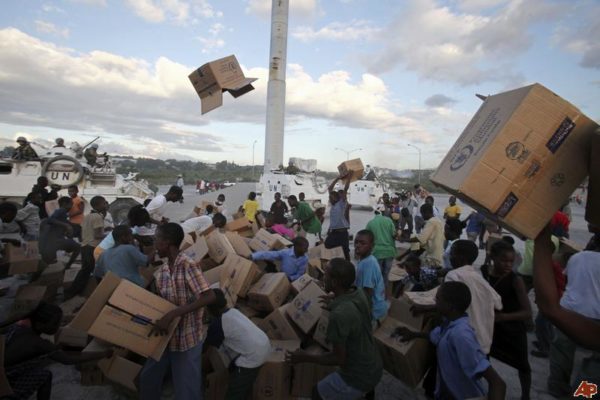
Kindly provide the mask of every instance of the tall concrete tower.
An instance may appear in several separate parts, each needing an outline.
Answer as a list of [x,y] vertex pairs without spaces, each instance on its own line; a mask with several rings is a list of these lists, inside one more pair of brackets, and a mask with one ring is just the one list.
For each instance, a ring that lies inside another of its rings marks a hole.
[[284,127],[286,84],[286,68],[289,0],[272,0],[271,33],[269,68],[269,75],[267,99],[265,142],[265,148],[264,173],[266,174],[284,164],[283,163]]

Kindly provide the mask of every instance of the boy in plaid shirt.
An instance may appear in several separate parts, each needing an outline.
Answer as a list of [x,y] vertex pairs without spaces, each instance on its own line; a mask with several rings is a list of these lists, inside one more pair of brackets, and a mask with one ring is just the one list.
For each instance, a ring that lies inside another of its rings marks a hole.
[[157,228],[154,244],[159,257],[169,259],[155,275],[158,294],[179,307],[165,315],[155,323],[155,333],[165,334],[174,318],[181,317],[171,340],[159,362],[148,358],[140,374],[140,398],[153,400],[161,398],[163,380],[169,367],[172,376],[176,400],[196,400],[202,398],[201,372],[202,336],[202,327],[203,307],[214,302],[215,294],[209,287],[198,265],[178,249],[184,237],[183,229],[177,223],[167,223]]

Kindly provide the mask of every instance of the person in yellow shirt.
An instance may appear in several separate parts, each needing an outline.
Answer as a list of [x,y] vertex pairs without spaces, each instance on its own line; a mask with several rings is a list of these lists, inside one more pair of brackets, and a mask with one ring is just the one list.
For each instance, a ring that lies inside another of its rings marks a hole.
[[256,192],[250,192],[247,200],[245,200],[242,206],[243,211],[246,218],[251,222],[255,222],[257,213],[259,209],[259,204],[256,200]]
[[450,196],[449,199],[449,206],[445,208],[444,213],[444,217],[446,220],[451,219],[459,219],[462,211],[461,207],[456,204],[456,197],[454,196]]

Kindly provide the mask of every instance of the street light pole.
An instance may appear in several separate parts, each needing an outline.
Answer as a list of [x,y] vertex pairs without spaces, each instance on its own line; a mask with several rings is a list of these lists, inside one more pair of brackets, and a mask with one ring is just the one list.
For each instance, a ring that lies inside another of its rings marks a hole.
[[252,159],[252,179],[254,179],[255,160],[255,146],[257,142],[257,140],[254,140],[253,144]]
[[350,150],[344,150],[346,149],[336,147],[334,150],[342,151],[342,152],[346,153],[347,157],[347,160],[349,160],[349,158],[350,154],[357,151],[361,151],[363,150],[362,148],[358,148]]
[[419,157],[418,168],[418,180],[419,186],[421,183],[421,149],[418,147],[409,143],[408,146],[415,148],[418,152]]

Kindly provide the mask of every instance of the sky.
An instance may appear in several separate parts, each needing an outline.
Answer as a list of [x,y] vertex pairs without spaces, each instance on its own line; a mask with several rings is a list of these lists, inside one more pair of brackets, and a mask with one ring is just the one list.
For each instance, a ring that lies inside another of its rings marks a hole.
[[[493,94],[538,82],[574,104],[593,120],[600,121],[600,0],[290,0],[284,161],[291,157],[317,159],[319,169],[331,171],[348,156],[361,158],[365,164],[394,169],[418,168],[420,148],[422,168],[436,167],[482,103],[474,94]],[[30,141],[48,145],[58,137],[84,144],[99,136],[100,150],[112,154],[218,162],[224,160],[244,164],[263,163],[270,35],[270,0],[3,0],[0,16],[0,146],[12,145],[17,136],[26,136]],[[236,99],[224,93],[224,106],[201,116],[200,100],[186,76],[202,64],[234,53],[247,76],[257,78],[254,90]]]

